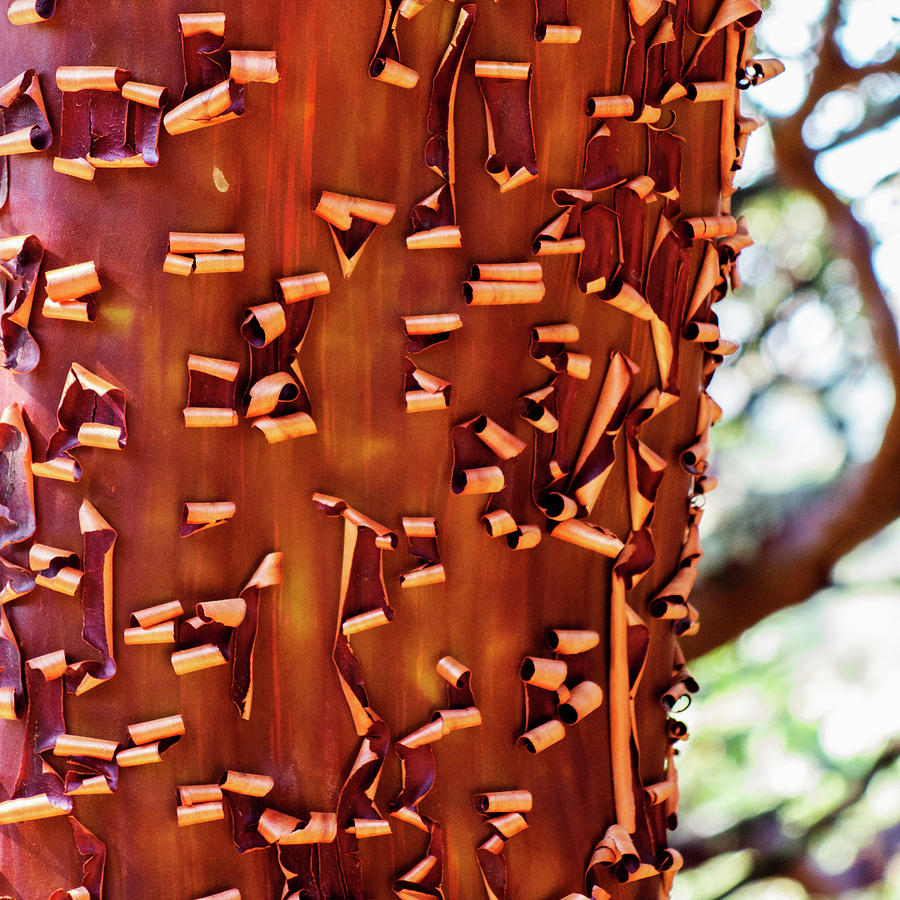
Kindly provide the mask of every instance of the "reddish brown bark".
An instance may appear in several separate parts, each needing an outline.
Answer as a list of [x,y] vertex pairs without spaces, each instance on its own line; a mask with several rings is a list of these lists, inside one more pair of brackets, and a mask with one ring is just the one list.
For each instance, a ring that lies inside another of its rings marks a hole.
[[[60,388],[73,358],[125,390],[129,436],[125,451],[76,449],[85,473],[77,485],[37,479],[37,540],[78,547],[77,505],[86,496],[119,533],[114,562],[116,676],[83,697],[65,697],[69,732],[118,739],[127,724],[182,712],[187,732],[158,765],[124,771],[115,795],[78,798],[77,816],[108,847],[106,883],[108,898],[197,897],[235,886],[250,900],[278,895],[283,881],[273,850],[238,856],[224,821],[177,829],[175,786],[213,782],[226,768],[273,775],[272,807],[295,814],[335,809],[359,746],[331,658],[340,587],[343,529],[312,506],[314,491],[334,494],[398,532],[402,516],[436,516],[446,584],[401,591],[397,577],[414,563],[404,549],[385,554],[385,580],[396,615],[389,626],[353,638],[369,699],[394,739],[409,733],[444,703],[435,662],[449,653],[469,666],[484,725],[448,736],[435,747],[436,781],[421,808],[442,824],[447,898],[475,898],[484,892],[474,849],[488,834],[471,801],[474,792],[525,787],[535,795],[529,827],[506,847],[510,896],[558,897],[580,889],[591,849],[614,820],[606,707],[579,722],[560,744],[535,757],[514,745],[524,726],[519,661],[541,649],[546,627],[594,628],[604,636],[582,673],[606,689],[610,561],[545,534],[538,548],[519,553],[486,536],[478,521],[484,498],[452,495],[449,429],[483,412],[531,443],[531,430],[514,415],[518,396],[546,383],[546,372],[527,356],[535,323],[575,321],[594,366],[572,409],[571,434],[584,434],[613,347],[638,363],[634,401],[659,382],[648,325],[578,291],[574,256],[545,260],[546,298],[538,305],[467,309],[459,289],[473,262],[528,260],[533,235],[556,211],[550,191],[578,183],[591,122],[582,114],[585,97],[620,90],[628,32],[624,3],[591,11],[579,45],[535,47],[533,11],[516,4],[480,4],[456,98],[456,213],[464,249],[407,252],[408,211],[437,185],[423,158],[429,82],[452,31],[458,10],[436,3],[400,26],[404,63],[423,75],[411,91],[370,80],[366,72],[382,16],[377,4],[226,4],[229,45],[277,48],[281,83],[248,86],[242,119],[191,134],[160,137],[160,165],[150,170],[99,171],[90,184],[54,174],[48,156],[12,159],[9,206],[0,216],[4,232],[40,235],[51,267],[94,258],[103,283],[93,326],[32,318],[43,357],[33,374],[0,382],[2,401],[23,403],[36,449],[54,432]],[[300,361],[319,433],[271,446],[244,419],[234,428],[184,429],[188,354],[246,361],[241,313],[271,297],[275,278],[323,269],[331,278],[332,292],[317,302]],[[61,109],[51,76],[57,64],[118,64],[179,97],[183,82],[174,0],[144,6],[68,0],[50,24],[17,30],[0,24],[5,53],[0,80],[39,62],[55,134]],[[235,596],[265,552],[284,552],[283,588],[267,591],[258,607],[252,717],[242,722],[229,701],[228,666],[177,678],[164,647],[121,644],[132,611],[176,598],[191,612],[197,602]],[[640,437],[669,464],[656,497],[654,566],[628,599],[636,610],[672,576],[683,536],[689,478],[678,466],[679,452],[695,438],[702,351],[689,344],[680,353],[680,401],[648,425]],[[534,60],[532,91],[539,177],[503,196],[483,168],[487,153],[483,105],[470,63],[473,59]],[[79,864],[67,822],[52,820],[0,827],[1,891],[30,900],[79,882]],[[685,216],[719,213],[719,104],[675,102],[684,143],[680,203]],[[403,405],[405,335],[400,316],[461,311],[465,327],[417,360],[454,384],[450,411],[408,415]],[[636,703],[643,783],[661,781],[668,742],[660,696],[670,683],[673,653],[669,623],[650,620],[650,651]],[[374,231],[350,281],[342,279],[328,228],[312,211],[323,189],[396,203],[399,215]],[[25,659],[62,647],[79,652],[79,617],[73,602],[40,588],[8,608]],[[244,272],[179,278],[161,270],[169,231],[246,233]],[[395,820],[392,836],[361,841],[365,896],[389,898],[391,882],[423,856],[428,840],[422,832]],[[591,518],[625,539],[629,525],[624,446]],[[233,521],[182,542],[178,526],[184,502],[231,500],[238,506]],[[628,178],[646,172],[646,130],[620,131],[619,168]],[[22,738],[21,725],[3,722],[2,785],[12,786]],[[400,766],[390,750],[376,797],[383,812],[400,791]],[[616,890],[623,897],[657,897],[659,878]],[[524,504],[531,502],[527,472],[517,486]],[[704,22],[713,3],[694,4]]]

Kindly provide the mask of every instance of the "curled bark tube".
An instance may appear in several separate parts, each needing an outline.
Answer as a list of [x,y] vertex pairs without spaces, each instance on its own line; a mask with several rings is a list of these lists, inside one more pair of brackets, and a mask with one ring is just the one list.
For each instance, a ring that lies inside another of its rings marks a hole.
[[689,101],[694,102],[706,102],[725,101],[729,100],[733,93],[734,89],[730,83],[724,82],[695,82],[686,84],[686,96]]
[[524,748],[533,754],[538,754],[554,744],[562,740],[565,736],[565,726],[557,719],[552,719],[523,734],[517,740],[517,745]]
[[591,681],[584,680],[571,689],[568,699],[559,705],[559,717],[565,725],[574,725],[599,707],[603,699],[603,692],[599,685]]
[[593,96],[586,99],[585,110],[587,116],[594,118],[627,117],[634,115],[634,101],[630,96],[622,95],[614,96]]
[[780,59],[769,58],[765,59],[749,59],[738,72],[737,87],[742,90],[765,82],[783,73],[785,69],[784,63]]
[[568,673],[568,668],[566,662],[562,660],[555,660],[532,657],[524,657],[520,669],[520,678],[526,683],[549,690],[557,690],[564,682]]
[[221,820],[225,818],[224,808],[222,800],[204,803],[199,803],[189,806],[178,806],[176,811],[178,828],[215,821]]
[[563,655],[573,655],[585,652],[598,645],[601,637],[597,631],[589,630],[581,630],[559,629],[549,629],[546,636],[549,647],[556,652]]
[[56,6],[56,0],[12,0],[7,11],[9,21],[14,25],[34,24],[46,21],[54,15]]
[[530,812],[533,805],[533,798],[531,792],[526,790],[511,790],[476,794],[473,798],[473,803],[476,811],[482,814],[489,814],[515,812]]

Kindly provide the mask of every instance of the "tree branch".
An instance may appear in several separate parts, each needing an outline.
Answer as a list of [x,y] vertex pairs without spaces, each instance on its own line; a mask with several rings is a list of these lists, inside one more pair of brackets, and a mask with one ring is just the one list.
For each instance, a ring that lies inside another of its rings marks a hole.
[[[818,153],[840,148],[858,138],[891,123],[900,116],[900,96],[886,103],[876,106],[866,114],[861,122],[853,127],[838,133],[830,143],[817,149]],[[742,189],[742,198],[746,189]]]
[[843,872],[832,875],[824,873],[810,857],[810,846],[825,832],[835,825],[843,815],[861,800],[875,776],[900,758],[900,741],[895,741],[886,747],[865,773],[852,785],[843,801],[809,825],[800,835],[793,837],[786,836],[778,824],[780,807],[768,810],[740,822],[709,838],[689,842],[679,847],[689,868],[722,854],[750,848],[758,853],[750,870],[739,882],[717,896],[714,900],[722,900],[740,887],[752,882],[779,876],[793,878],[813,893],[831,895],[854,888],[861,888],[881,880],[888,862],[900,841],[900,822],[881,833]]
[[900,465],[900,411],[896,406],[888,422],[879,452],[869,464],[850,469],[834,481],[815,491],[796,495],[796,503],[777,528],[767,536],[752,553],[732,560],[716,572],[707,575],[694,589],[690,599],[700,613],[702,626],[697,636],[681,639],[685,654],[692,659],[732,639],[773,612],[801,602],[830,584],[830,573],[836,562],[863,541],[873,536],[900,515],[900,496],[893,488]]
[[[892,490],[900,462],[900,411],[895,403],[876,456],[866,465],[850,468],[819,490],[796,494],[796,503],[773,532],[768,534],[753,552],[733,560],[700,582],[690,598],[700,613],[702,626],[698,635],[683,642],[686,655],[696,657],[732,639],[774,611],[799,603],[830,584],[831,569],[840,558],[900,516],[900,493]],[[833,247],[853,264],[879,356],[893,384],[895,397],[900,397],[900,339],[895,318],[873,268],[871,243],[867,230],[853,215],[852,210],[819,179],[814,166],[816,153],[805,145],[802,136],[802,123],[822,96],[889,64],[853,69],[844,61],[833,34],[840,23],[839,0],[832,0],[825,15],[822,48],[806,100],[794,115],[772,121],[777,170],[787,183],[812,195],[821,204],[830,225]]]

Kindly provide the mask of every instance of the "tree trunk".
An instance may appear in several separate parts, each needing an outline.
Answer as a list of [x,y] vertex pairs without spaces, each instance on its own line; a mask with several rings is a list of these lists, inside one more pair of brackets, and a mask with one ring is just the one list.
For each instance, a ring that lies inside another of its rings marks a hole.
[[[84,695],[65,697],[66,732],[121,741],[128,725],[180,713],[187,733],[155,766],[122,769],[113,795],[75,797],[75,816],[107,846],[106,898],[199,897],[236,887],[246,900],[279,896],[284,883],[273,849],[237,854],[226,820],[178,828],[176,787],[214,782],[227,770],[271,775],[275,784],[262,805],[298,817],[338,809],[342,847],[352,818],[371,818],[338,802],[366,730],[355,727],[332,658],[342,590],[343,527],[315,508],[313,493],[335,496],[400,535],[397,550],[384,553],[384,579],[395,616],[389,625],[351,636],[370,704],[392,739],[374,799],[392,834],[360,841],[363,897],[390,898],[392,882],[425,857],[429,835],[388,813],[402,783],[395,742],[447,707],[436,663],[448,654],[467,666],[482,725],[446,735],[434,745],[435,780],[420,813],[441,824],[444,896],[472,899],[485,894],[476,851],[492,831],[472,807],[476,792],[518,789],[534,795],[527,829],[504,846],[509,897],[557,898],[585,890],[585,869],[594,847],[615,819],[608,704],[565,731],[565,740],[535,755],[515,744],[524,730],[522,656],[551,657],[543,635],[548,628],[596,629],[600,646],[570,661],[570,674],[598,683],[609,697],[611,558],[556,538],[530,496],[534,428],[516,414],[518,398],[553,377],[528,355],[531,326],[570,321],[581,331],[572,349],[592,357],[590,377],[575,384],[567,455],[576,457],[615,349],[637,364],[630,405],[662,385],[648,323],[578,290],[576,255],[542,256],[546,295],[539,305],[466,306],[460,289],[473,263],[530,261],[532,237],[559,211],[551,202],[552,189],[580,187],[585,144],[597,124],[583,114],[586,96],[620,95],[629,30],[626,4],[572,5],[572,19],[584,28],[579,44],[537,45],[532,10],[525,2],[480,3],[455,94],[456,206],[463,248],[407,251],[408,211],[442,183],[423,161],[430,82],[460,14],[456,5],[435,2],[398,27],[402,62],[422,75],[412,90],[370,79],[367,71],[383,13],[378,3],[226,3],[226,47],[276,48],[280,82],[246,87],[246,114],[236,121],[184,135],[160,134],[160,163],[150,170],[99,170],[91,183],[56,174],[61,98],[53,80],[57,65],[118,65],[180,97],[183,77],[176,2],[101,4],[65,0],[47,24],[1,27],[4,49],[0,82],[31,66],[38,69],[55,138],[50,153],[12,158],[3,235],[35,233],[45,246],[44,271],[94,259],[102,282],[93,325],[41,317],[42,277],[31,321],[42,359],[31,374],[2,374],[0,397],[23,406],[36,462],[43,460],[66,376],[73,361],[125,390],[127,448],[77,450],[84,473],[79,483],[35,478],[36,541],[80,551],[79,507],[86,498],[119,534],[114,553],[113,631],[117,673]],[[245,308],[272,301],[276,278],[325,270],[332,290],[317,300],[299,360],[317,433],[270,445],[246,417],[232,428],[184,428],[189,354],[241,362],[238,400],[248,379],[248,346],[239,332]],[[681,343],[679,320],[672,329],[680,354],[668,389],[681,397],[644,428],[639,437],[667,462],[651,522],[656,555],[650,571],[626,600],[649,623],[649,651],[634,705],[641,785],[666,778],[667,717],[658,700],[672,682],[672,624],[646,616],[646,605],[677,569],[687,520],[691,477],[679,465],[679,453],[695,440],[704,355],[700,344]],[[131,612],[176,599],[192,617],[196,603],[238,596],[259,563],[272,550],[284,553],[283,584],[262,590],[253,666],[253,712],[244,721],[229,700],[230,666],[176,676],[167,645],[124,645]],[[486,497],[452,494],[450,427],[485,414],[529,445],[506,469],[516,522],[541,526],[537,547],[514,552],[479,523]],[[531,93],[538,177],[502,195],[486,172],[485,112],[472,60],[532,61]],[[0,826],[0,893],[33,900],[82,883],[70,826],[60,818]],[[684,138],[680,217],[718,214],[720,206],[719,120],[732,104],[677,101],[675,131]],[[84,659],[79,602],[40,586],[6,607],[24,661],[63,648],[69,661]],[[403,405],[406,342],[401,316],[459,312],[464,326],[413,361],[452,384],[449,409],[408,414]],[[398,213],[375,229],[350,280],[343,279],[327,224],[312,212],[323,190],[394,203]],[[162,272],[168,232],[245,232],[244,271],[182,278]],[[398,576],[416,567],[400,526],[402,517],[435,517],[446,583],[400,589]],[[616,463],[590,518],[625,542],[632,528],[624,441],[619,436]],[[234,520],[184,539],[178,535],[182,505],[194,501],[233,501]],[[630,123],[619,128],[618,160],[625,179],[647,173],[648,128]],[[1,723],[4,798],[12,794],[24,733],[21,718]],[[361,528],[356,573],[378,582],[374,532]],[[666,198],[655,198],[636,239],[646,262]],[[699,80],[722,79],[728,28],[717,34],[707,54],[717,70]],[[604,887],[624,897],[659,897],[659,875],[624,888]],[[657,837],[636,837],[644,863],[665,846]],[[706,242],[685,242],[692,283]],[[692,22],[709,23],[715,3],[693,3]],[[342,893],[353,897],[348,858],[341,853]],[[614,187],[593,196],[613,208]],[[22,544],[2,554],[22,562]],[[685,63],[697,41],[687,34]]]

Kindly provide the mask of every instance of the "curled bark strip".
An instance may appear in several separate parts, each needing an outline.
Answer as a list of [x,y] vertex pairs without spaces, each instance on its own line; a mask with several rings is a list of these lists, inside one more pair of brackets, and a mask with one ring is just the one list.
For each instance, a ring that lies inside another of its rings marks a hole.
[[405,382],[404,387],[404,397],[407,413],[434,410],[441,410],[449,407],[452,387],[451,383],[418,368],[410,358],[406,357],[404,361]]
[[553,192],[553,202],[564,211],[546,225],[535,236],[532,242],[532,252],[536,255],[552,255],[580,253],[585,249],[585,241],[581,234],[581,216],[584,205],[590,201],[593,195],[590,190],[568,189],[558,189]]
[[186,806],[190,806],[205,803],[216,802],[222,800],[222,789],[217,783],[215,784],[187,785],[178,786],[177,791],[178,795],[179,805]]
[[688,20],[688,26],[692,32],[701,38],[690,60],[683,68],[683,74],[689,74],[700,58],[703,51],[712,38],[728,26],[732,26],[739,31],[746,31],[756,25],[761,16],[761,7],[753,0],[720,0],[713,13],[710,21],[705,24],[698,22],[691,16]]
[[669,132],[648,129],[648,174],[653,181],[655,192],[668,201],[667,211],[675,215],[679,209],[677,202],[680,197],[682,169],[682,153],[685,141],[679,135]]
[[527,444],[484,414],[454,426],[451,430],[452,464],[451,490],[455,494],[491,494],[481,518],[483,527],[491,537],[505,536],[510,549],[530,549],[540,541],[541,533],[537,526],[523,524],[523,513],[518,510],[517,496],[513,489],[515,471],[528,461],[521,455]]
[[595,682],[585,679],[572,687],[568,693],[568,697],[564,702],[560,703],[558,708],[560,720],[566,725],[575,725],[588,715],[600,707],[603,699],[603,691]]
[[84,550],[83,554],[84,576],[82,580],[82,594],[83,616],[82,640],[99,654],[99,659],[89,659],[71,663],[65,672],[66,687],[68,691],[79,695],[97,686],[115,675],[116,665],[113,653],[113,582],[112,554],[118,533],[110,526],[89,501],[84,500],[79,511],[79,524],[83,539]]
[[374,55],[369,65],[369,75],[374,79],[408,89],[415,87],[420,78],[416,71],[400,63],[400,54],[396,36],[397,20],[402,0],[385,0],[385,11],[380,35]]
[[[590,358],[581,354],[569,353],[561,354],[551,350],[552,356],[537,360],[546,365],[555,357],[557,366],[567,366],[547,386],[520,396],[517,411],[522,418],[534,427],[534,447],[532,477],[532,500],[550,520],[570,520],[578,511],[575,503],[565,490],[565,482],[572,469],[573,452],[570,443],[570,426],[577,388],[590,365]],[[540,356],[548,349],[543,341],[533,343],[533,350]]]
[[317,432],[312,415],[312,406],[299,363],[299,355],[311,321],[317,297],[330,292],[330,284],[324,272],[284,277],[276,282],[274,301],[245,310],[241,331],[248,344],[250,359],[250,372],[242,403],[243,415],[255,418],[253,426],[262,431],[269,444]]
[[632,113],[627,116],[630,121],[642,123],[653,123],[658,121],[662,114],[661,105],[653,95],[652,85],[648,91],[648,56],[652,56],[650,49],[655,37],[654,23],[648,21],[650,16],[631,14],[628,20],[630,36],[626,57],[621,94],[630,98],[633,108]]
[[387,726],[370,706],[363,679],[361,666],[351,647],[348,635],[390,621],[394,612],[389,606],[382,570],[382,554],[385,549],[396,549],[398,537],[394,532],[361,513],[339,498],[321,494],[313,494],[314,504],[329,517],[343,517],[345,522],[342,573],[335,642],[332,656],[357,734],[362,738],[359,752],[339,795],[337,813],[337,846],[340,877],[346,897],[364,897],[358,840],[391,832],[389,826],[374,803],[378,782],[390,742]]
[[180,601],[170,601],[159,605],[136,611],[131,616],[131,622],[133,626],[148,627],[180,617],[184,612],[183,607]]
[[685,85],[687,99],[691,102],[704,102],[729,101],[733,94],[733,86],[728,82],[692,82]]
[[607,829],[603,837],[595,847],[588,864],[588,877],[597,880],[592,871],[599,867],[603,868],[620,867],[629,874],[637,871],[640,866],[640,857],[627,830],[621,824],[613,824]]
[[217,502],[186,502],[183,506],[181,521],[180,536],[185,537],[192,535],[204,530],[224,524],[232,519],[236,510],[235,504],[230,501],[219,501]]
[[240,367],[238,362],[190,354],[188,360],[189,383],[187,405],[183,410],[185,426],[189,428],[200,427],[230,427],[238,424],[238,415],[235,409],[235,399],[236,381]]
[[[525,725],[523,734],[517,739],[517,745],[534,754],[540,753],[562,740],[566,735],[565,725],[573,726],[600,707],[603,699],[603,692],[599,685],[584,676],[584,660],[576,658],[599,644],[599,635],[596,631],[582,630],[552,629],[547,632],[548,643],[556,658],[525,657],[520,667],[520,677],[523,683]],[[560,659],[563,654],[569,658]]]
[[436,774],[432,744],[452,732],[481,724],[481,714],[476,706],[470,683],[471,671],[454,657],[446,656],[437,661],[436,670],[447,684],[447,701],[445,709],[435,711],[430,722],[394,744],[394,749],[401,762],[402,782],[400,793],[390,807],[390,815],[428,833],[430,837],[425,856],[411,870],[400,876],[392,887],[397,897],[418,900],[425,898],[443,898],[441,887],[443,875],[443,846],[440,825],[420,812],[419,805],[433,786]]
[[536,0],[536,10],[535,38],[538,43],[556,43],[571,44],[580,42],[582,30],[580,26],[574,26],[569,23],[568,12],[568,0]]
[[[646,283],[646,297],[653,311],[667,330],[672,351],[667,389],[675,394],[678,390],[681,342],[678,338],[683,329],[691,276],[691,255],[690,242],[685,241],[672,226],[665,213],[660,218],[648,268]],[[666,207],[674,207],[678,201],[670,200]]]
[[[433,79],[426,124],[429,135],[425,148],[425,163],[445,181],[440,187],[414,207],[411,213],[412,232],[406,239],[408,249],[423,249],[461,246],[461,235],[456,221],[455,198],[455,158],[454,113],[456,86],[468,39],[475,21],[476,4],[467,4],[462,7],[452,36]],[[403,15],[403,3],[399,9]]]
[[621,171],[618,154],[620,144],[621,120],[617,118],[608,118],[600,124],[587,141],[583,171],[583,185],[586,191],[595,191],[621,184],[625,179]]
[[21,653],[4,608],[0,604],[0,719],[13,720],[18,718],[24,706],[24,686],[22,678],[22,666]]
[[47,271],[46,276],[47,296],[44,301],[42,311],[44,317],[83,322],[93,322],[96,314],[96,302],[92,294],[101,289],[95,262],[91,260],[87,262]]
[[[639,799],[643,797],[637,777],[639,758],[634,701],[644,668],[649,642],[649,629],[626,603],[626,593],[642,579],[653,563],[655,551],[649,528],[632,533],[613,567],[610,609],[610,668],[608,706],[610,717],[610,738],[616,823],[628,836],[637,832],[646,838],[649,850],[653,851],[653,841],[643,804]],[[628,865],[616,867],[616,878],[624,871],[630,876],[635,868],[631,859]],[[588,883],[595,881],[592,863],[588,870]]]
[[711,243],[707,243],[703,252],[700,268],[696,277],[685,317],[686,320],[693,319],[697,312],[706,305],[710,305],[724,297],[727,290],[727,285],[722,272],[722,267],[717,250]]
[[0,239],[0,296],[2,300],[2,312],[0,316],[0,335],[3,347],[3,366],[15,374],[26,374],[36,367],[40,354],[39,347],[29,331],[29,324],[38,274],[44,252],[41,241],[34,235],[21,235]]
[[[342,516],[346,522],[340,599],[333,658],[357,733],[362,738],[373,723],[380,723],[382,719],[370,708],[364,685],[359,660],[353,652],[347,636],[347,624],[361,621],[365,629],[390,621],[393,617],[393,611],[389,604],[382,572],[382,552],[386,549],[396,549],[398,536],[392,531],[349,506],[342,499],[322,494],[313,494],[313,502],[328,517]],[[350,632],[360,630],[351,626]]]
[[195,274],[211,274],[243,271],[244,263],[245,237],[243,233],[224,234],[210,233],[188,233],[170,232],[163,268],[163,272],[184,276]]
[[52,132],[49,124],[37,74],[34,69],[27,69],[0,88],[0,210],[4,207],[8,198],[8,156],[42,151],[48,149],[52,141]]
[[53,751],[54,756],[69,757],[79,756],[102,760],[109,762],[113,760],[119,748],[119,742],[85,736],[68,734],[64,733],[57,738]]
[[129,644],[176,643],[176,629],[175,620],[179,618],[185,613],[181,601],[171,601],[136,611],[130,616],[130,626],[124,630],[124,643]]
[[579,287],[583,293],[600,293],[601,297],[614,282],[622,263],[622,251],[618,213],[603,204],[594,204],[582,212],[580,224],[581,234],[585,245],[580,257],[577,279]]
[[246,613],[241,622],[235,629],[231,692],[231,698],[242,719],[250,719],[252,695],[252,664],[258,620],[258,611],[262,590],[281,584],[282,574],[283,554],[279,552],[271,552],[264,557],[241,592],[240,597],[245,603]]
[[449,339],[452,332],[462,327],[462,321],[459,314],[453,313],[401,317],[408,340],[407,347],[407,353],[414,354]]
[[520,397],[517,410],[520,416],[535,428],[532,480],[532,499],[548,518],[555,520],[571,519],[577,512],[577,504],[565,491],[564,484],[572,470],[573,454],[570,445],[570,422],[578,386],[590,373],[591,357],[565,349],[565,341],[577,339],[577,330],[573,324],[566,323],[554,326],[538,326],[532,330],[530,354],[536,361],[559,373],[548,385]]
[[422,562],[419,566],[399,576],[401,587],[408,588],[446,582],[446,575],[440,556],[437,540],[436,520],[432,517],[403,517],[402,524],[408,542],[410,554]]
[[179,15],[179,27],[182,37],[182,51],[185,79],[185,85],[180,104],[165,115],[164,124],[169,134],[179,134],[228,121],[244,114],[244,86],[250,82],[276,83],[279,79],[274,51],[229,51],[224,49],[225,13],[185,13]]
[[709,468],[708,460],[710,432],[713,425],[721,418],[722,410],[709,394],[703,391],[700,397],[695,437],[692,444],[683,450],[680,455],[680,460],[683,470],[694,476],[704,476]]
[[285,881],[283,897],[319,897],[329,890],[325,861],[329,848],[333,847],[337,836],[337,818],[335,813],[313,812],[299,818],[267,808],[258,819],[257,831],[268,844],[275,844],[279,866]]
[[685,681],[681,680],[675,680],[672,684],[660,698],[661,705],[668,711],[676,713],[681,712],[689,706],[691,701],[691,693]]
[[42,756],[54,748],[57,738],[65,732],[63,708],[63,676],[66,670],[65,655],[62,650],[26,661],[25,670],[27,704],[22,759],[11,799],[0,802],[0,824],[4,824],[70,814],[74,802],[66,793],[63,780]]
[[501,192],[509,191],[537,177],[537,165],[531,109],[530,90],[532,67],[530,63],[518,63],[475,61],[475,74],[484,99],[488,134],[488,158],[484,168],[500,186]]
[[733,158],[729,168],[732,174],[742,169],[748,139],[751,133],[765,124],[765,119],[760,116],[745,116],[737,113],[735,117],[733,132],[734,147]]
[[121,767],[129,767],[157,763],[161,761],[162,754],[177,743],[185,732],[185,725],[181,715],[177,714],[158,719],[129,725],[127,729],[129,735],[128,742],[116,753],[116,763]]
[[564,659],[543,659],[533,656],[527,656],[523,659],[519,672],[519,676],[525,684],[529,684],[550,691],[559,690],[569,673],[569,669]]
[[619,186],[615,193],[615,206],[619,219],[622,253],[622,264],[617,277],[640,293],[644,281],[645,267],[645,234],[647,226],[648,213],[647,208],[657,197],[652,179],[648,176],[641,176]]
[[587,516],[591,513],[615,461],[615,437],[623,427],[630,404],[630,396],[632,381],[638,370],[636,365],[620,351],[613,351],[595,407],[593,415],[574,466],[566,494],[574,497]]
[[648,323],[657,363],[660,389],[665,390],[671,386],[673,376],[674,346],[673,336],[668,326],[643,296],[629,284],[616,279],[610,291],[611,295],[605,298],[605,302],[610,306],[636,318]]
[[400,900],[443,900],[444,896],[441,888],[443,868],[443,852],[442,831],[436,823],[433,827],[426,856],[408,871],[400,876],[392,885],[392,889]]
[[[237,598],[199,603],[196,608],[196,616],[180,623],[177,639],[178,648],[170,657],[176,674],[183,675],[231,662],[232,670],[230,696],[239,714],[245,719],[250,719],[253,689],[252,673],[254,651],[262,590],[282,584],[283,553],[270,552],[263,558]],[[169,603],[134,613],[132,621],[155,623],[143,628],[147,641],[133,640],[134,643],[152,642],[152,632],[157,628],[166,638],[169,616],[178,613]]]
[[225,664],[230,660],[231,650],[231,630],[217,624],[213,627],[208,626],[204,628],[204,623],[198,617],[182,624],[177,640],[180,649],[172,653],[171,662],[176,675],[183,675]]
[[33,535],[36,527],[31,446],[19,404],[13,403],[7,406],[0,417],[0,469],[4,477],[4,489],[0,506],[0,552],[9,544],[22,542]]
[[270,809],[266,809],[259,819],[258,830],[267,842],[285,845],[294,845],[330,843],[335,840],[337,833],[337,822],[335,813],[325,812],[310,812],[307,816],[299,818]]
[[696,559],[684,565],[680,565],[675,574],[661,589],[657,595],[649,602],[649,613],[656,618],[672,620],[677,623],[689,615],[687,600],[697,578]]
[[542,270],[540,262],[522,262],[524,263],[474,264],[469,279],[463,283],[463,295],[467,304],[478,306],[485,305],[527,304],[540,302],[545,294],[545,287],[542,277]]
[[733,291],[741,286],[737,265],[737,260],[742,250],[753,244],[746,217],[740,216],[737,220],[735,233],[714,239],[714,242],[719,261],[719,277],[721,281],[730,280]]
[[74,597],[81,584],[84,574],[77,554],[69,551],[35,542],[30,546],[28,558],[29,566],[34,575],[34,584]]
[[377,717],[365,732],[359,752],[339,795],[337,813],[338,832],[336,841],[341,875],[347,897],[362,898],[364,893],[361,862],[359,854],[359,840],[391,833],[390,825],[382,816],[375,803],[375,795],[390,741],[387,726]]
[[276,844],[277,861],[284,880],[282,896],[298,900],[326,896],[341,896],[342,887],[334,842],[316,846],[304,845]]
[[[527,818],[522,814],[532,809],[532,797],[530,791],[515,790],[474,795],[473,803],[477,812],[486,817],[493,834],[476,849],[476,857],[488,895],[491,900],[507,900],[507,865],[502,853],[508,839],[528,827]],[[494,812],[506,815],[493,816]]]
[[585,114],[592,118],[600,118],[605,119],[610,118],[629,117],[633,115],[635,107],[633,99],[626,95],[616,95],[612,96],[594,96],[588,97],[585,103]]
[[731,236],[737,234],[738,226],[736,219],[730,215],[722,215],[718,216],[712,216],[688,218],[682,219],[676,226],[680,234],[686,239],[691,240],[716,238]]
[[36,24],[46,21],[54,15],[56,7],[56,0],[11,0],[7,13],[9,21],[14,25]]
[[784,64],[780,59],[750,59],[739,69],[737,79],[737,87],[742,90],[761,84],[776,77],[784,72],[785,68]]
[[377,225],[387,225],[393,219],[396,209],[395,204],[344,195],[324,190],[313,212],[327,222],[336,248],[343,276],[348,279],[352,274],[368,241]]
[[244,111],[243,85],[229,79],[197,94],[186,100],[165,115],[163,122],[168,133],[174,135],[229,121],[242,115]]
[[653,388],[629,413],[625,420],[626,452],[629,504],[632,531],[637,532],[649,524],[652,519],[657,495],[667,462],[640,439],[639,432],[642,426],[676,402],[678,396]]
[[[676,3],[674,13],[670,11],[660,19],[646,48],[642,102],[643,118],[651,128],[667,130],[674,122],[674,112],[662,109],[662,105],[673,98],[668,96],[670,86],[666,78],[666,59],[669,47],[681,39],[676,24],[678,12]],[[655,116],[659,109],[659,119]],[[671,10],[672,6],[667,6],[667,10]]]
[[56,82],[63,96],[59,155],[54,160],[55,171],[85,180],[93,180],[96,168],[141,168],[155,166],[159,160],[157,145],[163,109],[168,99],[168,91],[165,87],[132,81],[130,72],[120,68],[96,66],[62,66],[57,69]]
[[199,803],[189,806],[178,806],[176,812],[178,828],[222,820],[225,818],[224,804],[222,800],[203,803]]
[[81,824],[74,816],[70,816],[69,821],[72,827],[75,847],[80,859],[82,868],[82,881],[79,887],[66,890],[60,889],[53,892],[48,900],[102,900],[104,871],[107,854],[107,845]]
[[[451,431],[451,443],[453,451],[453,459],[451,489],[455,494],[490,493],[497,493],[505,486],[505,479],[502,469],[495,463],[499,460],[503,461],[521,452],[524,446],[518,447],[517,452],[505,456],[498,454],[491,445],[479,439],[479,426],[482,433],[487,426],[488,416],[481,415],[455,426]],[[508,442],[511,449],[516,449],[515,438],[510,435],[513,440]]]
[[568,629],[554,628],[547,631],[546,638],[549,648],[559,655],[569,656],[586,652],[599,644],[600,636],[597,631],[586,629]]
[[426,125],[429,136],[425,150],[425,160],[427,165],[451,185],[455,182],[454,106],[456,86],[467,43],[475,22],[476,4],[466,4],[461,9],[453,33],[433,79]]
[[266,809],[265,804],[262,799],[270,793],[274,786],[274,780],[271,776],[249,773],[227,771],[219,780],[224,808],[228,813],[231,825],[233,843],[240,854],[268,847],[269,841],[259,830],[259,823]]
[[546,368],[558,374],[565,373],[579,380],[585,380],[590,376],[591,357],[568,349],[565,345],[579,340],[580,335],[577,326],[571,323],[562,323],[557,325],[536,326],[532,329],[529,356]]

